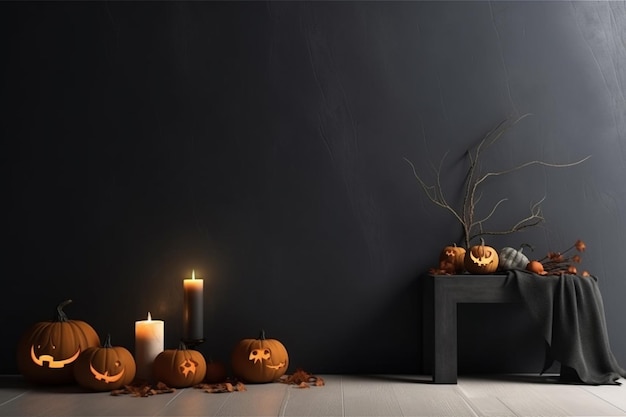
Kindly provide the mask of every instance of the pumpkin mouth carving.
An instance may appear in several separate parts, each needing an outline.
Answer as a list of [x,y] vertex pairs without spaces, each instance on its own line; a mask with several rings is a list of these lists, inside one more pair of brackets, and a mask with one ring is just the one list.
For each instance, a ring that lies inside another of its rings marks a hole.
[[482,256],[476,257],[470,250],[470,257],[472,261],[473,262],[478,266],[485,266],[490,264],[494,262],[494,257],[492,253],[491,252],[487,252]]
[[59,360],[55,360],[53,356],[47,354],[43,354],[38,357],[35,355],[34,345],[31,345],[31,351],[30,349],[31,357],[32,361],[37,365],[43,367],[46,362],[49,368],[58,369],[63,368],[67,365],[72,363],[79,357],[80,353],[80,348],[70,357],[65,359]]
[[118,373],[113,375],[109,375],[109,371],[108,370],[103,373],[98,372],[90,363],[89,368],[96,380],[102,381],[108,384],[116,382],[120,380],[123,376],[125,372],[124,368]]
[[286,365],[285,364],[284,362],[280,362],[279,364],[275,365],[271,365],[267,364],[266,367],[270,369],[277,370],[282,368]]

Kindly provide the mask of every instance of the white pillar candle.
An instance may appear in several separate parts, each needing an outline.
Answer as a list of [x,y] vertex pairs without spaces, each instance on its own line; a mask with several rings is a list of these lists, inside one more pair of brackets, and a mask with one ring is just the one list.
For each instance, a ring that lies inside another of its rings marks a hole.
[[153,380],[153,375],[152,368],[154,360],[158,354],[164,350],[164,322],[161,320],[152,320],[150,313],[148,311],[147,320],[136,321],[135,326],[135,350],[136,374],[137,378],[149,381]]
[[203,325],[203,305],[204,301],[203,290],[203,279],[195,279],[195,271],[192,271],[192,279],[184,279],[184,300],[183,340],[188,341],[196,341],[204,338]]

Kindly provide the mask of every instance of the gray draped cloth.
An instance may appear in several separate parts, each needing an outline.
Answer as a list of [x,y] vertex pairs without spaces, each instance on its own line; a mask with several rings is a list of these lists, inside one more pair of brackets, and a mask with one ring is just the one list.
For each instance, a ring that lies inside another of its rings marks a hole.
[[603,303],[596,276],[584,277],[568,274],[542,276],[522,270],[510,270],[508,278],[517,284],[523,300],[531,315],[539,324],[547,344],[546,361],[542,374],[556,359],[564,367],[574,370],[580,382],[588,384],[620,384],[616,381],[621,377],[626,377],[626,371],[619,365],[610,348]]

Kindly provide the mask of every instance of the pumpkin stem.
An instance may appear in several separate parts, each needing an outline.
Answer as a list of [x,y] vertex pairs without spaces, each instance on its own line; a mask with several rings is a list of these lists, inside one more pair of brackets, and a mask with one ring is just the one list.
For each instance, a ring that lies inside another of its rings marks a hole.
[[526,243],[522,243],[520,246],[519,252],[522,252],[524,247],[528,247],[531,251],[534,251],[534,247],[531,245]]
[[183,340],[180,340],[178,350],[187,350],[187,346]]
[[54,321],[61,322],[66,322],[69,320],[67,315],[66,314],[63,310],[64,307],[72,302],[72,301],[73,300],[69,299],[64,301],[57,305],[56,309],[56,313],[54,319]]
[[266,340],[265,331],[264,329],[261,329],[260,334],[258,338],[260,340]]
[[108,334],[107,335],[105,341],[103,345],[103,348],[112,348],[111,339],[110,333]]

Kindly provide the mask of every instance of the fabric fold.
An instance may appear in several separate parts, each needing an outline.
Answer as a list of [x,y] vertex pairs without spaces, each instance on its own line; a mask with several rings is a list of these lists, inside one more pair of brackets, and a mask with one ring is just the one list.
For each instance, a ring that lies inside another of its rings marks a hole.
[[507,275],[516,283],[524,303],[533,319],[538,323],[547,344],[546,360],[542,374],[556,359],[563,366],[573,369],[582,383],[595,385],[610,384],[618,384],[617,380],[626,376],[626,372],[618,363],[610,347],[602,297],[598,285],[598,280],[595,276],[584,277],[568,274],[542,276],[523,270],[510,270]]

